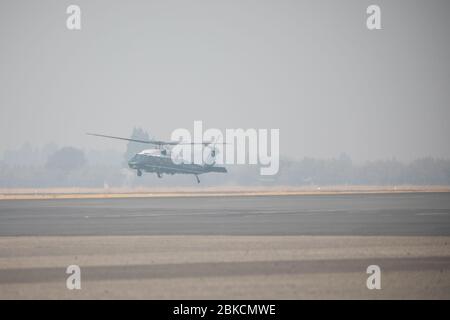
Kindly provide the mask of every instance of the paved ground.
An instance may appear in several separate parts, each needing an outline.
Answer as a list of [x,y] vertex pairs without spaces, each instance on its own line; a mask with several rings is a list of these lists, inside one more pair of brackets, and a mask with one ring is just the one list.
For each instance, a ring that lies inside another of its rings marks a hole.
[[[359,298],[370,299],[387,298],[400,299],[407,298],[450,299],[450,237],[400,237],[294,236],[141,236],[77,237],[0,237],[0,298],[39,298],[58,299],[62,298],[177,299],[288,299]],[[67,290],[66,285],[66,267],[73,264],[81,266],[81,290]],[[374,264],[381,268],[381,290],[370,290],[366,288],[367,267]]]
[[199,198],[186,197],[172,198],[161,198],[42,200],[10,200],[0,201],[0,236],[29,235],[230,235],[432,235],[437,236],[450,235],[450,193],[407,193],[403,194],[376,194],[281,196],[209,197]]
[[[403,298],[450,299],[450,193],[419,193],[412,194],[332,195],[255,197],[159,198],[144,199],[14,200],[0,201],[0,299],[18,298],[109,298],[230,299],[369,298]],[[81,267],[82,290],[66,289],[66,267],[73,264]],[[382,290],[368,290],[366,268],[374,264],[381,267]]]

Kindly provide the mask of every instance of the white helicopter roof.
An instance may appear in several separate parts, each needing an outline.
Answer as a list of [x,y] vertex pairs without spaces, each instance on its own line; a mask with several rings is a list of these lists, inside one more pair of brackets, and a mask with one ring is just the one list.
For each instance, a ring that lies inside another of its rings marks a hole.
[[145,149],[147,150],[143,150],[137,154],[139,154],[149,156],[149,155],[153,156],[157,156],[161,155],[161,150],[159,149]]

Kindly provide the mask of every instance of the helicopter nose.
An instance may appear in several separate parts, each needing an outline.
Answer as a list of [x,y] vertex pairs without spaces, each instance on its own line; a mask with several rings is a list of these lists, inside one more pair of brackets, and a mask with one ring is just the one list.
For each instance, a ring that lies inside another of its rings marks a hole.
[[135,154],[128,162],[128,166],[133,169],[136,167],[137,163],[137,158]]

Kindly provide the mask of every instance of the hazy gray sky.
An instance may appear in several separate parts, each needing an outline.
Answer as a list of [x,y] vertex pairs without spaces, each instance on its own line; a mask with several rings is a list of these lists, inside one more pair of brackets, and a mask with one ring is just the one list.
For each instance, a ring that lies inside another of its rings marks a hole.
[[[281,154],[297,157],[333,157],[344,151],[357,161],[390,157],[406,160],[422,156],[450,157],[450,40],[450,1],[360,1],[285,1],[227,1],[223,0],[159,1],[30,1],[0,1],[0,152],[26,142],[41,145],[51,142],[83,148],[126,149],[123,142],[86,136],[85,131],[128,136],[134,126],[141,126],[159,139],[168,139],[173,129],[181,127],[192,129],[194,120],[203,120],[205,127],[230,128],[280,128]],[[366,7],[371,4],[381,5],[383,30],[369,31],[366,27]],[[80,5],[82,12],[82,31],[69,31],[66,27],[66,7],[71,4]]]

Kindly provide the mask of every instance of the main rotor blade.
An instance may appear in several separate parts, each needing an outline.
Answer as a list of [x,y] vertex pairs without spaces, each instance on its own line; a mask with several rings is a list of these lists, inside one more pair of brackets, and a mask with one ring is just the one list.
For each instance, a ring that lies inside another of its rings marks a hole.
[[88,135],[107,138],[122,140],[140,143],[158,145],[160,146],[165,145],[177,145],[179,144],[186,145],[190,144],[191,145],[201,144],[205,146],[206,146],[212,143],[213,142],[204,142],[200,143],[192,142],[180,142],[174,141],[166,142],[168,141],[150,140],[143,140],[127,138],[112,136],[100,134],[90,133],[85,133]]
[[115,139],[128,141],[140,143],[158,145],[175,145],[179,143],[177,142],[169,142],[154,140],[143,140],[127,138],[112,136],[100,134],[91,133],[87,133],[87,135],[95,136],[100,137]]

